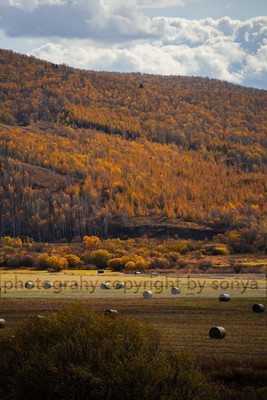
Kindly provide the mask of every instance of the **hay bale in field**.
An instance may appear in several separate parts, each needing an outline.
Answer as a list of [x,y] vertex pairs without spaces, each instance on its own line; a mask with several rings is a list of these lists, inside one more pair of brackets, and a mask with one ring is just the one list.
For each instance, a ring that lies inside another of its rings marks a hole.
[[180,294],[181,291],[180,288],[176,287],[173,287],[171,290],[171,294],[176,295]]
[[38,319],[41,319],[45,317],[42,315],[36,315],[37,320]]
[[252,309],[254,313],[261,313],[265,311],[265,308],[263,304],[254,304],[252,307]]
[[107,316],[112,317],[117,317],[115,316],[119,315],[118,311],[114,309],[107,309],[104,314]]
[[43,288],[45,289],[49,289],[53,287],[51,286],[53,286],[51,282],[47,281],[43,283]]
[[34,283],[31,281],[27,281],[25,284],[25,288],[28,289],[32,289],[34,287]]
[[5,319],[1,318],[0,319],[0,329],[3,329],[5,327],[6,323]]
[[115,286],[116,289],[121,289],[125,287],[125,284],[121,282],[117,282]]
[[147,299],[152,297],[153,294],[152,291],[144,291],[143,294],[143,298]]
[[109,283],[105,282],[106,283],[101,283],[101,288],[102,290],[109,289]]
[[228,294],[220,294],[219,299],[219,301],[223,302],[227,302],[230,301],[230,295]]
[[209,334],[210,338],[215,339],[220,339],[225,338],[226,334],[226,332],[225,328],[221,327],[212,327],[209,332]]

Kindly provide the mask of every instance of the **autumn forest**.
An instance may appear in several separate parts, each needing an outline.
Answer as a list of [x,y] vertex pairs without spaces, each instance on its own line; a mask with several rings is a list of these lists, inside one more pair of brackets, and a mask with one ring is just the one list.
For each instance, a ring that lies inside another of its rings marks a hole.
[[150,235],[149,226],[158,221],[177,228],[185,226],[203,232],[227,234],[231,232],[246,232],[255,237],[266,237],[266,135],[267,91],[243,87],[215,80],[189,77],[110,73],[79,70],[63,65],[57,65],[1,49],[0,59],[0,236],[28,236],[40,241],[70,240],[77,236],[94,235],[112,238],[116,226],[116,234],[131,224],[136,227],[145,221],[148,228],[146,234]]

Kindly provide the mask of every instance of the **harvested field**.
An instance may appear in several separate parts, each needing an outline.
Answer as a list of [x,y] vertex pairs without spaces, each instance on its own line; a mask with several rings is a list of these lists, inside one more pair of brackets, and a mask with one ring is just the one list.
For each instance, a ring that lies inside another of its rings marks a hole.
[[[150,323],[161,332],[163,342],[172,346],[176,351],[187,350],[193,351],[200,358],[210,358],[236,360],[240,361],[266,359],[267,355],[267,313],[256,314],[252,312],[251,305],[260,300],[245,298],[231,299],[230,303],[221,303],[213,298],[206,299],[200,298],[154,298],[146,300],[142,298],[134,298],[128,297],[123,300],[119,298],[115,298],[67,299],[46,298],[34,299],[13,299],[1,298],[0,303],[0,317],[5,319],[10,326],[18,323],[27,317],[57,310],[73,302],[81,301],[91,307],[97,312],[103,312],[107,309],[117,309],[120,315],[131,317]],[[215,325],[225,327],[227,334],[226,339],[215,341],[209,338],[209,329]]]

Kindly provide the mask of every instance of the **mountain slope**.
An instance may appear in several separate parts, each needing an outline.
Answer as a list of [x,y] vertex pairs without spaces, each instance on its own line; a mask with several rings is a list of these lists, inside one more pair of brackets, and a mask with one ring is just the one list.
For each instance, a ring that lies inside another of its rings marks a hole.
[[[1,100],[0,115],[0,174],[0,234],[5,234],[15,229],[16,234],[33,236],[41,240],[54,240],[87,234],[111,235],[142,233],[153,225],[153,232],[174,233],[173,226],[180,233],[179,227],[189,228],[195,224],[200,231],[223,230],[249,228],[263,229],[265,221],[266,171],[266,92],[237,86],[209,79],[178,77],[166,77],[134,74],[101,73],[76,70],[63,65],[56,65],[3,50],[0,53]],[[135,232],[134,226],[141,228]]]

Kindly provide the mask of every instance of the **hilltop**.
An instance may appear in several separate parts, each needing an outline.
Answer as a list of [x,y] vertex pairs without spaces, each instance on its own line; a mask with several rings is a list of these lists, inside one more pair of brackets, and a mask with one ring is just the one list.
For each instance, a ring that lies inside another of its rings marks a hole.
[[215,80],[199,78],[112,73],[77,70],[64,65],[57,65],[1,49],[0,54],[1,100],[0,115],[0,235],[11,234],[30,236],[45,241],[94,234],[102,236],[175,235],[199,238],[210,237],[219,232],[245,229],[257,235],[265,230],[267,91],[242,87]]

